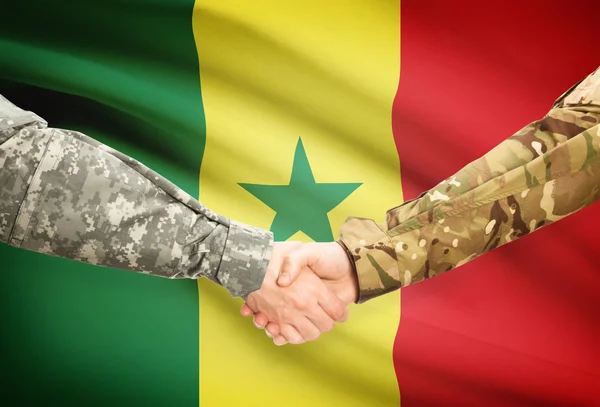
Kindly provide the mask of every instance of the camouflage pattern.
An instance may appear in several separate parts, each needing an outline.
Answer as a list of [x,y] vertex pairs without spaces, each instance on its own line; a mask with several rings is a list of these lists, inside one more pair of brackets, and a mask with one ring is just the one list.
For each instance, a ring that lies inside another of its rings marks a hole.
[[197,278],[204,276],[222,285],[235,297],[246,298],[249,293],[260,288],[270,257],[273,237],[270,232],[235,222],[212,212],[182,190],[140,163],[78,132],[48,128],[46,122],[31,112],[22,111],[0,95],[0,240],[13,246],[97,265],[123,269],[170,278]]
[[388,211],[384,225],[368,219],[350,218],[342,227],[339,240],[346,248],[353,261],[359,277],[360,303],[390,291],[413,284],[458,267],[491,250],[518,239],[559,220],[595,202],[600,196],[600,68],[560,97],[545,117],[525,127],[482,157],[415,199]]

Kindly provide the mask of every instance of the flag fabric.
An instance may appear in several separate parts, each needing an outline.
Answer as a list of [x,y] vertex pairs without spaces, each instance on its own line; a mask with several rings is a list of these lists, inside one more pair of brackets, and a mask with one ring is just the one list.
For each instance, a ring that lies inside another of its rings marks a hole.
[[[599,309],[600,276],[594,243],[600,211],[598,204],[592,206],[554,225],[490,253],[459,269],[402,291],[402,318],[395,341],[394,358],[403,406],[596,406],[600,400],[594,389],[600,374],[600,352],[596,345],[600,332],[596,321]],[[520,2],[462,2],[460,8],[447,1],[403,1],[401,7],[401,80],[394,108],[394,129],[400,158],[405,199],[410,199],[483,154],[527,124],[544,116],[552,104],[563,92],[595,70],[600,63],[600,57],[579,52],[570,33],[585,36],[600,5],[592,1],[575,2],[572,8],[540,1]],[[430,134],[445,135],[430,141]]]
[[[291,3],[274,0],[251,2],[243,0],[222,2],[196,1],[193,22],[200,67],[200,78],[206,122],[206,145],[200,176],[200,200],[213,210],[240,221],[273,230],[275,240],[331,241],[347,216],[379,217],[402,200],[398,159],[392,131],[392,106],[399,80],[399,4],[390,3],[374,8],[368,1],[326,2],[315,0]],[[399,405],[398,389],[391,354],[400,312],[398,292],[377,301],[351,310],[353,323],[342,325],[316,342],[299,347],[274,348],[262,331],[248,332],[240,342],[240,332],[246,332],[250,321],[243,321],[226,291],[206,281],[200,281],[200,339],[201,405],[284,405],[289,406],[324,405],[363,406],[372,404]],[[293,193],[294,188],[302,188],[304,199]]]
[[[530,122],[543,116],[557,97],[600,65],[594,50],[596,1],[580,0],[565,5],[542,2],[446,2],[441,0],[300,2],[224,0],[136,0],[47,2],[31,0],[8,6],[0,32],[0,93],[21,107],[36,112],[52,126],[79,130],[141,161],[223,215],[273,231],[276,240],[331,241],[347,215],[383,219],[385,211],[435,185]],[[597,406],[600,353],[597,346],[600,283],[594,238],[600,206],[594,206],[447,274],[351,308],[351,319],[314,343],[278,348],[238,312],[241,304],[209,281],[177,281],[100,268],[0,246],[3,265],[0,273],[2,388],[6,405],[284,406]],[[295,200],[297,188],[309,192]]]
[[[19,106],[37,112],[54,127],[78,130],[141,161],[194,196],[198,196],[198,174],[204,147],[204,120],[199,83],[198,62],[190,23],[194,1],[124,1],[11,2],[2,6],[3,22],[0,26],[0,93]],[[0,308],[2,325],[1,344],[3,405],[24,406],[197,406],[199,398],[198,294],[196,281],[172,281],[115,270],[103,269],[0,245]]]

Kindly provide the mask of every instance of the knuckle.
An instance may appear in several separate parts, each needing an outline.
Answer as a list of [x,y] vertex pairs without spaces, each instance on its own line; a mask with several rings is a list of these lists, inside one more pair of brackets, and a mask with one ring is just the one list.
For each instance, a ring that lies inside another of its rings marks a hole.
[[302,297],[298,297],[294,298],[294,307],[301,311],[305,311],[308,310],[309,306],[309,304],[307,300],[303,295]]
[[315,284],[305,284],[305,287],[303,287],[303,291],[305,292],[307,297],[313,298],[327,293],[327,289],[321,282],[319,285]]
[[292,316],[292,312],[291,308],[287,306],[284,306],[279,309],[279,318],[277,318],[281,321],[288,321],[290,320]]

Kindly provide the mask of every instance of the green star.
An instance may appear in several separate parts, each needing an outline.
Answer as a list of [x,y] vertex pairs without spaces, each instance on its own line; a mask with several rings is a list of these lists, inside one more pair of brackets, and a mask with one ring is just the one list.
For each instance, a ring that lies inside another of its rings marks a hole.
[[327,214],[344,200],[362,184],[358,183],[316,183],[301,140],[299,139],[295,152],[291,178],[288,185],[238,184],[276,212],[270,231],[274,233],[275,240],[284,242],[300,230],[315,241],[319,242],[332,241],[333,235]]

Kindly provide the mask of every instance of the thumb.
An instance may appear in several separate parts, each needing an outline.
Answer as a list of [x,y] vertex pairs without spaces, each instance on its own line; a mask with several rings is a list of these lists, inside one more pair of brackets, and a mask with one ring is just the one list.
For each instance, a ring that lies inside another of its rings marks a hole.
[[282,287],[290,286],[297,278],[303,268],[309,266],[313,255],[311,250],[307,250],[307,246],[304,245],[303,247],[295,250],[286,255],[283,260],[280,274],[277,280],[277,284]]

